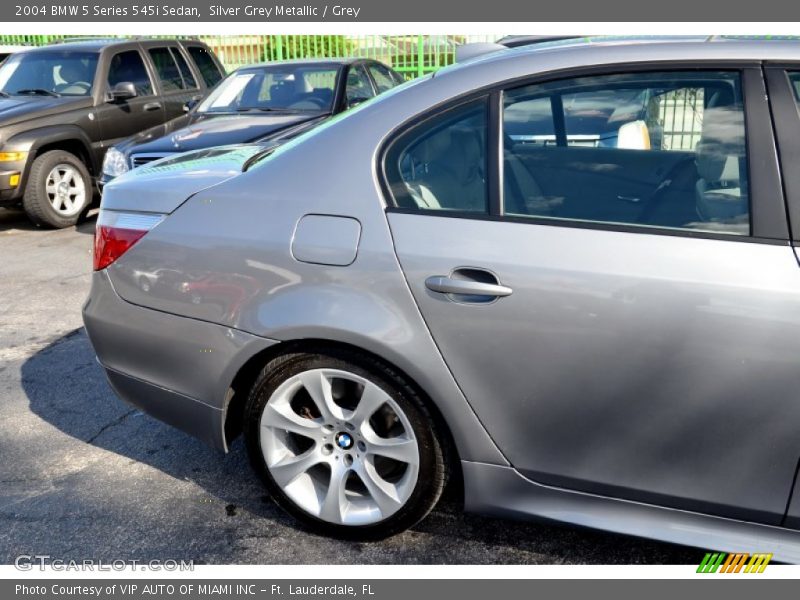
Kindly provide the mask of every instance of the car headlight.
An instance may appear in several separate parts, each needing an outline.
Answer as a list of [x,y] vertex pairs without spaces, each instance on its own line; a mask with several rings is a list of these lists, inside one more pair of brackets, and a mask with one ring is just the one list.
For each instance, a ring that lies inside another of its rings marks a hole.
[[120,151],[113,147],[106,152],[102,169],[104,174],[110,177],[116,177],[123,174],[129,170],[129,166],[125,155]]

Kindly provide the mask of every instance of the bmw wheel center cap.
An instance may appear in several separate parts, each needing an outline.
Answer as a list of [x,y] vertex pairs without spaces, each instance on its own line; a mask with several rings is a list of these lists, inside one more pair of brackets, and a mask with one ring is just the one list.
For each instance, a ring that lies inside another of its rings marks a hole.
[[339,432],[335,437],[335,442],[338,448],[342,450],[349,450],[353,445],[353,437],[349,434],[345,432]]

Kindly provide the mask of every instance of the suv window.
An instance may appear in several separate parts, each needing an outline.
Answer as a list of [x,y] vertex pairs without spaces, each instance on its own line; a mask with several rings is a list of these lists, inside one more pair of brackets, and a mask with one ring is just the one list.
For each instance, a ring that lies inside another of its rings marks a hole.
[[689,72],[685,73],[643,73],[581,78],[520,87],[506,92],[504,103],[504,209],[508,215],[692,229],[733,234],[749,234],[749,219],[745,135],[741,89],[738,72]]
[[198,68],[206,86],[210,88],[214,86],[221,80],[223,76],[207,49],[200,46],[190,46],[186,49]]
[[387,156],[386,172],[397,206],[425,210],[440,210],[488,212],[488,195],[486,178],[487,166],[487,112],[485,100],[464,105],[428,120],[404,135],[393,144]]
[[164,47],[149,49],[149,53],[153,61],[158,76],[161,82],[163,91],[167,92],[186,89],[184,82],[177,65],[174,60],[168,48]]
[[348,104],[358,101],[362,101],[373,97],[374,93],[372,86],[368,77],[362,66],[357,65],[349,69],[346,86],[346,97]]
[[171,47],[170,50],[177,65],[184,84],[184,89],[196,89],[198,86],[189,66],[177,47]]
[[123,82],[128,82],[133,83],[139,96],[149,96],[153,94],[153,87],[142,57],[139,52],[135,50],[119,52],[111,58],[108,77],[108,84],[109,88],[113,88],[117,84]]
[[368,69],[374,81],[379,93],[382,93],[396,86],[397,83],[390,70],[382,65],[374,63],[368,65]]

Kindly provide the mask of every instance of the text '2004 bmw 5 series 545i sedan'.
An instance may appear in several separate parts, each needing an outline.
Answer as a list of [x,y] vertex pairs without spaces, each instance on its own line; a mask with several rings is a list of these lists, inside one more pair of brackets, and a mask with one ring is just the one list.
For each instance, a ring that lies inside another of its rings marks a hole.
[[224,450],[243,431],[253,464],[277,503],[314,530],[341,537],[375,540],[413,526],[434,507],[449,476],[463,479],[466,510],[502,516],[534,516],[720,550],[771,552],[781,561],[800,562],[800,494],[793,491],[800,452],[800,269],[792,242],[800,238],[799,117],[800,43],[718,39],[707,40],[585,40],[494,52],[403,85],[270,152],[234,147],[157,162],[123,176],[107,186],[97,227],[93,284],[83,315],[92,343],[116,393],[143,410]]

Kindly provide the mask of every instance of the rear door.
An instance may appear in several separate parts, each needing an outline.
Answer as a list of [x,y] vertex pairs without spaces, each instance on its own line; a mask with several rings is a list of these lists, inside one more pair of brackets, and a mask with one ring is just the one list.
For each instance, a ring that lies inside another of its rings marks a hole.
[[[728,64],[718,69],[666,68],[650,72],[608,73],[514,86],[440,112],[398,137],[385,155],[385,170],[395,206],[387,214],[400,263],[436,343],[475,411],[510,462],[528,478],[551,485],[717,515],[778,524],[784,515],[800,451],[800,374],[795,358],[800,352],[800,271],[790,249],[762,73],[759,68],[733,69]],[[585,94],[576,113],[565,110],[578,94]],[[549,120],[549,139],[537,129]]]

